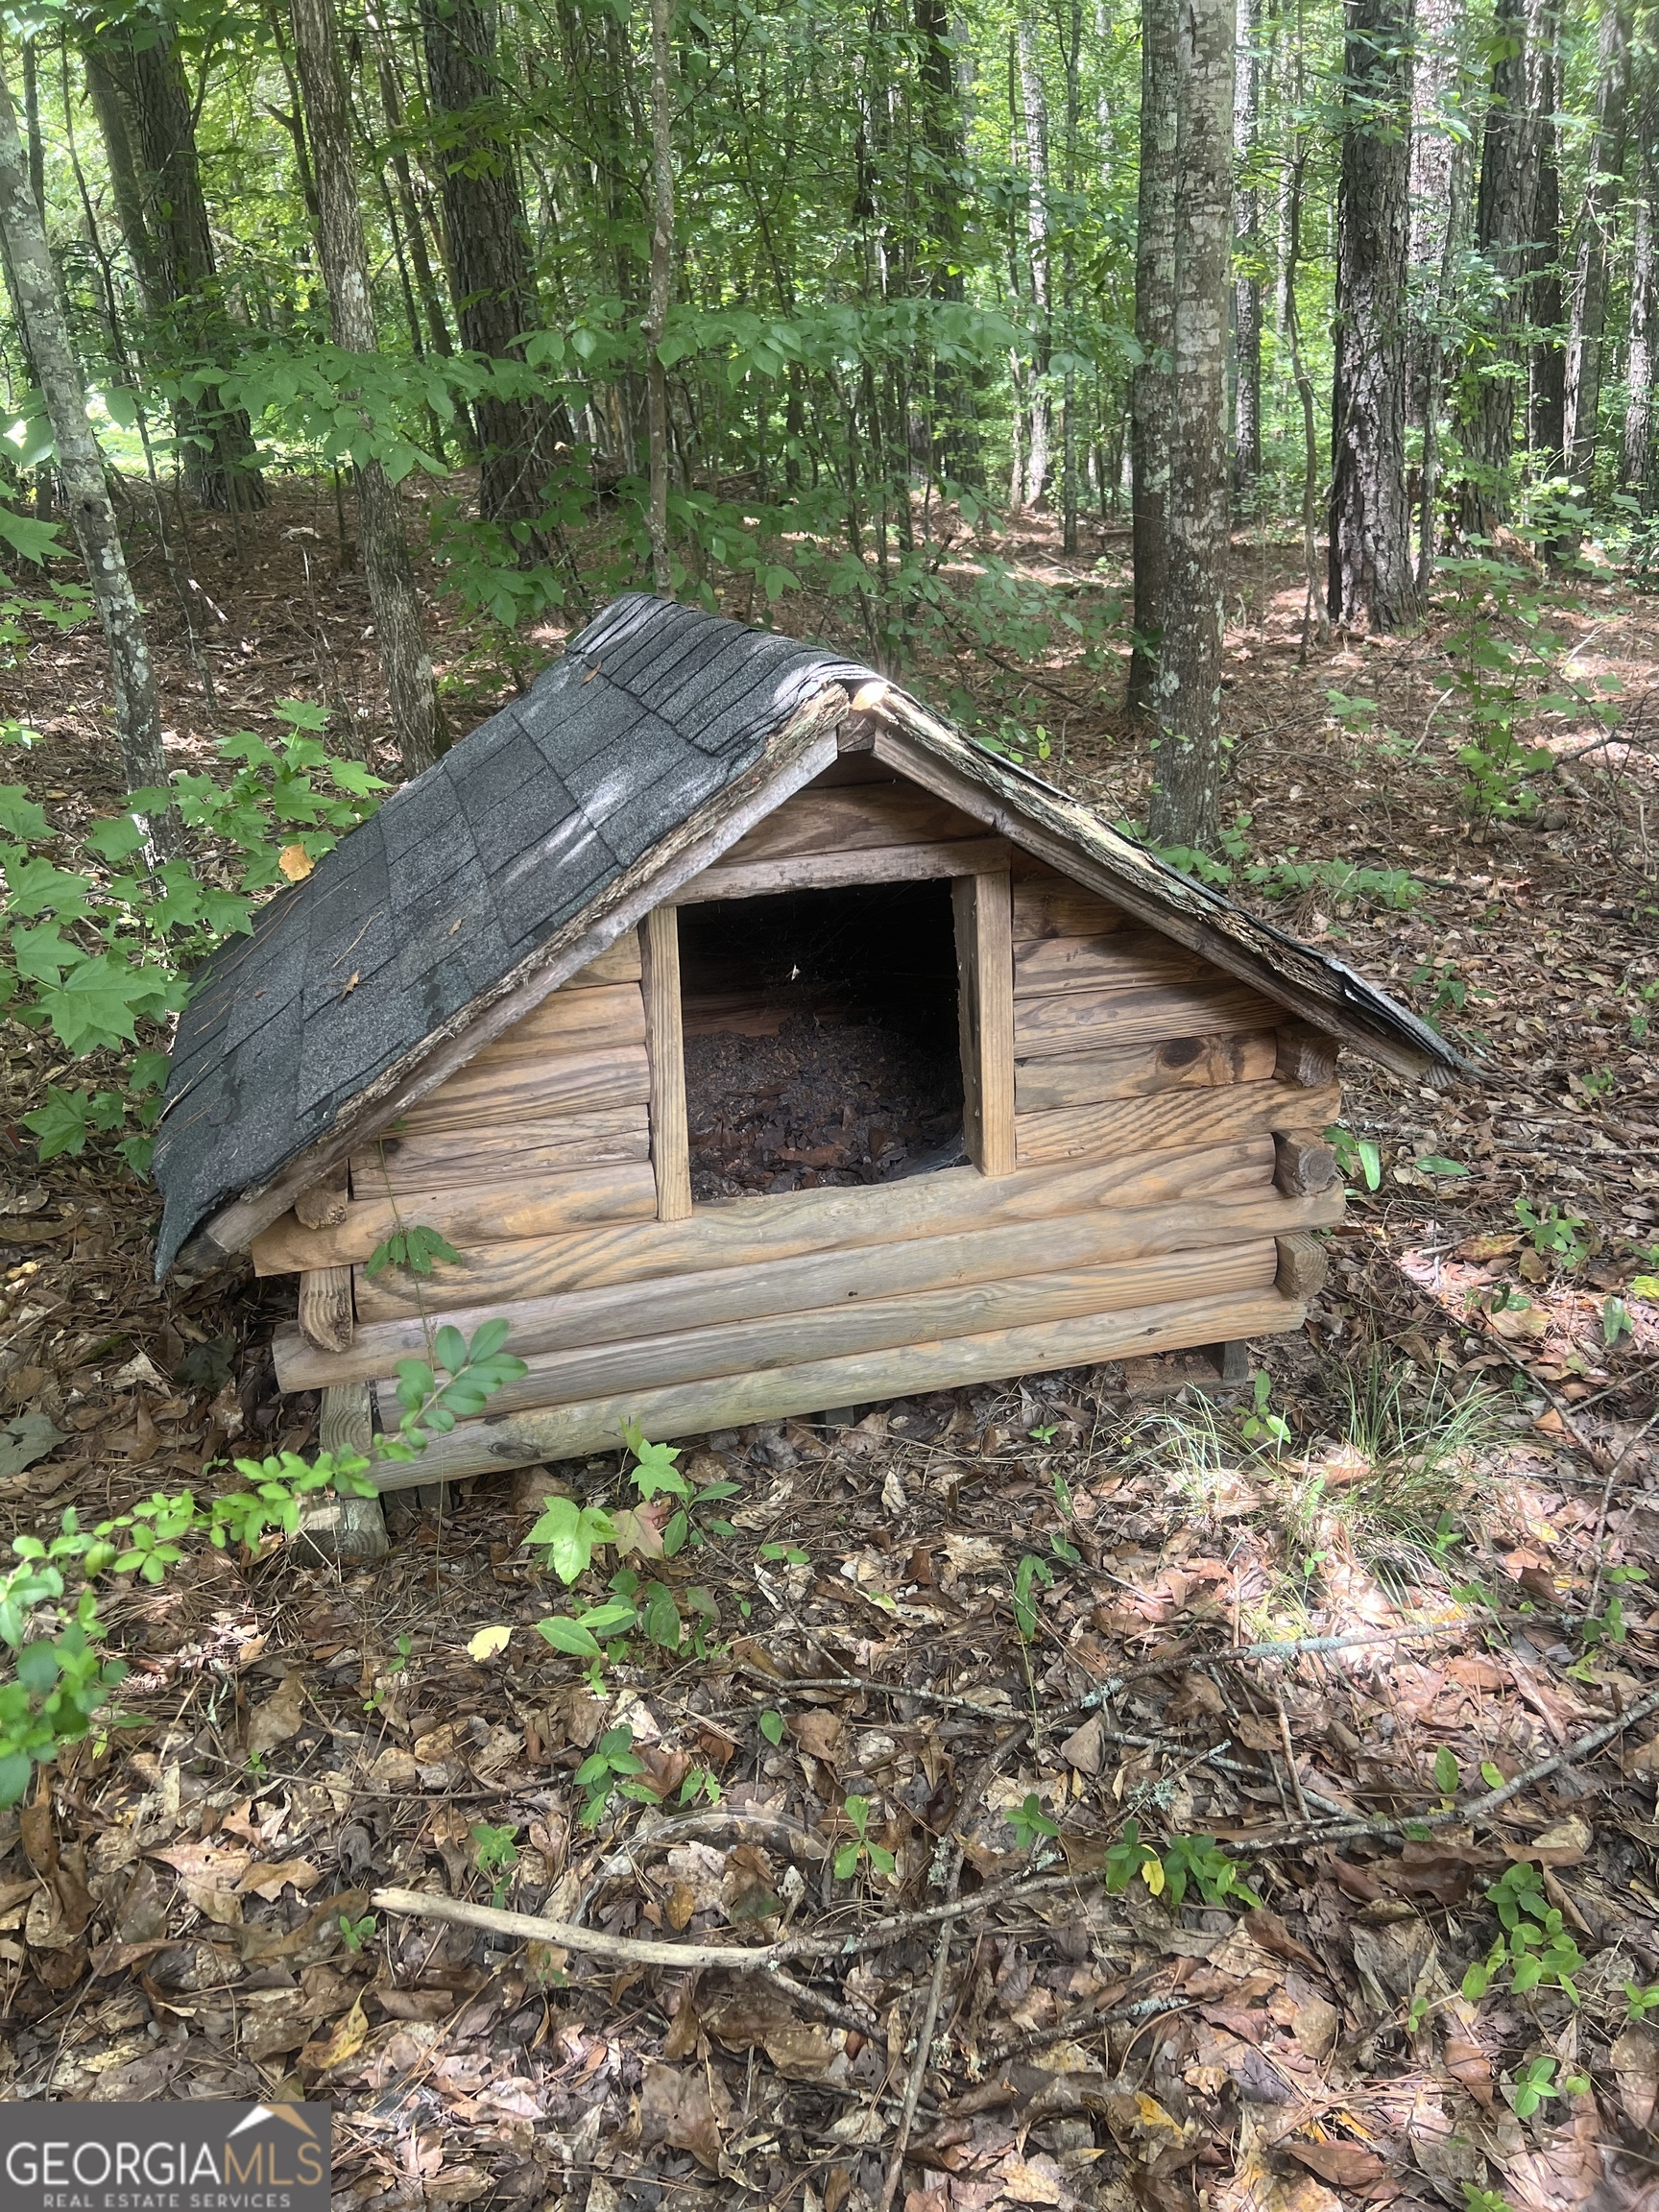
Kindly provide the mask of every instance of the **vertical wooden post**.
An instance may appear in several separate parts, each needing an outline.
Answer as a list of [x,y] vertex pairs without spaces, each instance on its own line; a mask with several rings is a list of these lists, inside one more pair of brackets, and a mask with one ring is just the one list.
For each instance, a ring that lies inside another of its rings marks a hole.
[[658,1218],[666,1221],[687,1219],[692,1212],[688,1149],[688,1120],[685,1095],[677,910],[664,906],[651,910],[641,926],[642,982],[646,1019],[650,1088],[651,1148],[658,1191]]
[[1009,1175],[1016,1167],[1014,1107],[1014,1022],[1010,874],[1003,870],[952,879],[956,934],[966,1146],[974,1164],[988,1176]]

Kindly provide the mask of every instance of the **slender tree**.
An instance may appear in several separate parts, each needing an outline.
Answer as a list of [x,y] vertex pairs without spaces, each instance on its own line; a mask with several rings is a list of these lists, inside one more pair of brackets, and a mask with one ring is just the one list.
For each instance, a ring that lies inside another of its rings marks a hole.
[[1566,360],[1565,438],[1568,475],[1581,502],[1589,498],[1597,453],[1611,243],[1621,197],[1630,78],[1629,0],[1607,0],[1601,15],[1596,98],[1596,125],[1591,144],[1583,207],[1578,227],[1571,298],[1571,323]]
[[1218,832],[1221,757],[1221,658],[1229,516],[1225,364],[1232,230],[1232,136],[1235,80],[1235,12],[1233,0],[1179,0],[1176,48],[1178,102],[1172,434],[1166,515],[1168,556],[1167,600],[1155,697],[1157,732],[1148,833],[1154,844],[1208,850]]
[[1440,420],[1444,393],[1448,332],[1454,320],[1458,265],[1464,249],[1472,170],[1461,114],[1464,77],[1461,54],[1464,0],[1418,0],[1413,63],[1411,164],[1411,235],[1408,283],[1411,316],[1408,383],[1421,439],[1416,582],[1420,592],[1429,588],[1437,548]]
[[1518,331],[1523,309],[1528,222],[1532,211],[1530,118],[1527,104],[1525,0],[1497,0],[1488,107],[1483,130],[1474,240],[1483,267],[1486,295],[1480,315],[1472,319],[1461,370],[1458,414],[1462,444],[1471,468],[1459,493],[1465,530],[1486,536],[1502,518],[1507,506],[1507,476],[1513,453],[1517,389],[1523,388]]
[[1233,309],[1235,373],[1234,387],[1233,492],[1241,507],[1253,501],[1262,469],[1262,385],[1261,188],[1255,173],[1262,80],[1260,0],[1241,0],[1239,22],[1240,52],[1236,84],[1234,133],[1238,180],[1235,203],[1236,256]]
[[1043,501],[1050,467],[1051,413],[1046,381],[1050,342],[1049,192],[1049,121],[1036,25],[1023,15],[1018,27],[1021,140],[1026,185],[1026,229],[1033,341],[1029,394],[1029,426],[1022,504],[1027,509],[1036,509]]
[[1166,527],[1172,432],[1175,275],[1175,213],[1178,106],[1176,64],[1178,0],[1142,0],[1142,70],[1134,327],[1138,349],[1131,395],[1132,552],[1135,615],[1126,704],[1133,710],[1151,712],[1168,594],[1168,551]]
[[[330,0],[291,0],[291,20],[311,146],[319,214],[318,247],[326,284],[336,343],[348,352],[367,356],[375,352],[377,344],[353,156],[347,88]],[[397,491],[380,460],[372,456],[352,467],[364,566],[394,729],[405,775],[413,777],[431,765],[447,744]]]
[[[167,776],[156,690],[143,616],[133,590],[101,455],[87,419],[85,385],[70,344],[64,303],[52,260],[10,88],[0,71],[0,239],[14,310],[25,330],[52,431],[65,504],[102,625],[109,664],[122,773],[129,792],[166,786]],[[176,845],[177,818],[169,808],[149,821],[153,843],[164,854]]]
[[1637,107],[1638,157],[1633,195],[1630,290],[1630,328],[1620,474],[1621,489],[1639,493],[1647,510],[1653,488],[1654,445],[1653,397],[1659,337],[1659,62],[1645,40],[1636,60],[1640,90]]
[[[93,94],[112,170],[132,178],[136,194],[118,187],[116,198],[132,262],[161,340],[181,365],[194,370],[230,365],[241,346],[222,285],[197,148],[196,115],[176,36],[165,16],[134,15],[97,28],[92,42],[101,80]],[[264,506],[265,491],[248,416],[205,397],[176,410],[186,482],[203,505],[235,512]],[[115,88],[111,104],[102,86],[106,78]]]
[[[539,323],[524,204],[509,148],[500,141],[504,106],[493,12],[487,0],[421,0],[421,17],[429,90],[442,156],[445,224],[461,339],[466,349],[498,361],[519,357],[524,335]],[[473,408],[480,463],[479,506],[484,517],[505,523],[534,522],[544,509],[556,427],[545,403],[485,392]]]
[[674,180],[671,126],[671,0],[650,0],[651,54],[651,112],[653,207],[648,312],[643,327],[648,352],[649,535],[655,590],[661,596],[672,596],[672,571],[667,517],[669,409],[666,373],[661,354],[670,301],[674,235]]
[[1334,325],[1328,605],[1332,620],[1387,633],[1408,617],[1415,603],[1406,470],[1407,287],[1413,12],[1410,0],[1348,0]]
[[1528,364],[1528,440],[1539,473],[1550,478],[1561,471],[1565,452],[1565,367],[1561,269],[1561,221],[1556,116],[1563,93],[1558,0],[1529,0],[1527,32],[1528,103],[1531,116],[1533,202],[1527,238],[1528,277],[1527,310],[1533,336]]

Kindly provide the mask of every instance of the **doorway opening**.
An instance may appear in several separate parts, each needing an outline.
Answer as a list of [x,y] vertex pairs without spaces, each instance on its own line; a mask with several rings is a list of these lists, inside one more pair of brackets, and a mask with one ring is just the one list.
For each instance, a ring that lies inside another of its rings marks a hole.
[[692,1195],[697,1200],[883,1182],[965,1163],[955,932],[950,881],[933,880],[800,892],[684,906],[678,911]]

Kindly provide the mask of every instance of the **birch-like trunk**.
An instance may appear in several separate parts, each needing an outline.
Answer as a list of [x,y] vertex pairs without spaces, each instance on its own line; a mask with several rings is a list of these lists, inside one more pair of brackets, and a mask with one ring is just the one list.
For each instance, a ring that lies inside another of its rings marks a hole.
[[[319,218],[318,247],[327,290],[335,341],[345,351],[365,356],[376,351],[376,339],[350,130],[347,88],[330,0],[291,0],[291,21],[310,138]],[[413,778],[434,762],[447,744],[397,491],[379,459],[371,458],[353,467],[364,567],[395,734],[405,775]]]
[[1254,173],[1261,95],[1260,0],[1242,0],[1239,23],[1240,52],[1237,77],[1234,118],[1235,154],[1239,182],[1235,201],[1236,257],[1233,301],[1235,375],[1234,388],[1233,493],[1242,508],[1252,503],[1262,469],[1261,439],[1262,288],[1261,283],[1261,189]]
[[[85,388],[69,341],[66,317],[33,186],[10,88],[0,72],[0,241],[18,320],[27,334],[30,355],[51,423],[65,505],[97,607],[108,655],[123,778],[130,792],[165,786],[167,775],[156,685],[143,616],[132,585],[99,448],[87,420]],[[170,808],[150,818],[151,841],[164,856],[177,848],[177,815]]]
[[1049,176],[1048,114],[1035,23],[1022,17],[1018,30],[1021,117],[1027,181],[1026,225],[1030,273],[1033,342],[1028,435],[1022,502],[1026,509],[1036,509],[1044,496],[1050,467],[1051,413],[1046,378],[1050,347],[1050,285],[1048,218]]
[[674,183],[672,155],[670,0],[650,0],[653,214],[647,315],[642,325],[647,348],[649,481],[648,529],[655,589],[661,596],[672,597],[672,570],[667,522],[668,447],[668,402],[666,374],[660,349],[664,339],[671,288],[674,226]]
[[1589,497],[1597,451],[1610,252],[1622,188],[1630,73],[1629,0],[1609,0],[1601,18],[1595,129],[1591,145],[1584,204],[1578,229],[1571,301],[1571,324],[1566,365],[1565,439],[1568,475],[1581,501]]
[[1630,284],[1630,334],[1620,476],[1621,488],[1639,492],[1645,511],[1650,506],[1653,456],[1653,397],[1656,353],[1659,349],[1659,71],[1650,53],[1644,52],[1638,61],[1641,88],[1637,118],[1639,152],[1632,218],[1632,259]]
[[1135,323],[1139,358],[1132,374],[1130,433],[1134,628],[1126,700],[1129,709],[1152,712],[1161,641],[1166,615],[1168,559],[1166,520],[1170,463],[1175,284],[1175,206],[1177,141],[1176,0],[1142,0],[1142,71]]
[[1148,833],[1153,844],[1208,851],[1218,831],[1221,758],[1221,655],[1229,526],[1225,367],[1232,233],[1232,156],[1236,20],[1234,0],[1179,0],[1177,37],[1178,129],[1175,206],[1174,392],[1166,524],[1168,547],[1167,602],[1155,699],[1157,732]]

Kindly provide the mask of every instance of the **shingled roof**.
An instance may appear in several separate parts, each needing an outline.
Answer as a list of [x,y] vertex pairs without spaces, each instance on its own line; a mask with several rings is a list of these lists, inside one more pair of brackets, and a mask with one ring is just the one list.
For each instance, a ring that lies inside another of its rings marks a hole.
[[1171,869],[1054,788],[973,745],[866,668],[825,650],[637,593],[609,606],[520,699],[489,719],[259,912],[252,935],[227,944],[204,963],[180,1024],[154,1162],[164,1202],[156,1272],[164,1273],[186,1241],[238,1196],[252,1200],[331,1131],[349,1108],[406,1070],[442,1035],[463,1058],[474,1010],[575,944],[579,926],[665,842],[730,816],[698,866],[796,786],[779,746],[821,694],[845,710],[850,691],[881,689],[880,712],[944,777],[974,786],[1003,830],[1166,929],[1393,1065],[1431,1074],[1460,1064],[1435,1032],[1344,968]]

